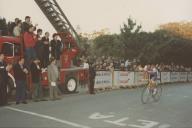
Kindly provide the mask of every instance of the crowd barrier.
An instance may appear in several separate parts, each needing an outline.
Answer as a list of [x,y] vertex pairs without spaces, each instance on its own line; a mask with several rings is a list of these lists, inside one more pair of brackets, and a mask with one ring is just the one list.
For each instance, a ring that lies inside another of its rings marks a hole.
[[[144,78],[144,72],[138,72],[120,71],[116,71],[112,72],[108,71],[97,71],[96,73],[95,84],[95,88],[106,88],[126,86],[140,86],[146,84],[147,84],[148,81]],[[167,83],[184,82],[192,82],[192,72],[160,72],[158,75],[158,83]]]

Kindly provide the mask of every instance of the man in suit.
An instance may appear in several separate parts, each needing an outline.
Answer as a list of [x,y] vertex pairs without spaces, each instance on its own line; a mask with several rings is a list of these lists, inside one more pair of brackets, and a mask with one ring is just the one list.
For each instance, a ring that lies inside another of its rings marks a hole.
[[21,101],[23,104],[27,104],[26,99],[26,93],[27,83],[26,79],[28,72],[28,71],[25,65],[24,64],[25,61],[24,58],[20,58],[18,63],[15,65],[13,69],[16,83],[16,104],[20,104]]
[[96,73],[93,62],[90,62],[89,65],[89,93],[91,94],[95,94],[94,90],[94,86]]
[[7,66],[4,61],[4,54],[2,53],[0,53],[0,106],[6,105],[7,103],[7,85],[8,79]]
[[41,69],[39,63],[40,65],[40,62],[36,57],[31,64],[31,67],[30,68],[32,80],[33,90],[34,101],[38,101],[42,99],[42,94],[41,79]]
[[48,78],[50,90],[50,99],[52,100],[59,99],[58,93],[59,91],[57,85],[59,77],[59,71],[57,66],[56,65],[56,60],[55,58],[51,58],[50,61],[50,65],[48,67]]

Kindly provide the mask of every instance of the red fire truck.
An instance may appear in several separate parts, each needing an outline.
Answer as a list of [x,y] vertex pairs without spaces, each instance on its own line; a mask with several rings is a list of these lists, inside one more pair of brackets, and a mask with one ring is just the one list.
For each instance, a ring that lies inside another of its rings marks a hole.
[[[88,76],[88,71],[82,67],[78,67],[72,66],[72,61],[78,54],[80,50],[78,43],[78,35],[69,21],[56,1],[57,0],[35,0],[36,3],[50,22],[58,33],[64,46],[61,57],[60,79],[59,82],[60,88],[69,92],[75,92],[77,89],[77,87],[81,81],[83,81],[87,80]],[[11,63],[13,64],[17,62],[19,58],[24,56],[24,52],[23,41],[22,37],[16,38],[18,37],[12,37],[8,36],[4,37],[0,36],[0,51],[2,51],[5,55],[5,59],[7,63]],[[43,72],[42,73],[41,82],[44,88],[48,87],[48,81],[47,72],[45,71]],[[14,80],[14,75],[13,73],[9,73],[10,78],[9,81],[9,87],[15,85]],[[28,89],[31,90],[31,79],[29,74],[28,79]]]

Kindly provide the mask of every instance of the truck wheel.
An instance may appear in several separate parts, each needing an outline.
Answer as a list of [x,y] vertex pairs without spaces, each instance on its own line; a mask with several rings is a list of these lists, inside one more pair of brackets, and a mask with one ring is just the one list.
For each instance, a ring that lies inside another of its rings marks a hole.
[[77,88],[77,80],[73,77],[71,77],[67,79],[66,84],[66,88],[68,92],[75,92]]

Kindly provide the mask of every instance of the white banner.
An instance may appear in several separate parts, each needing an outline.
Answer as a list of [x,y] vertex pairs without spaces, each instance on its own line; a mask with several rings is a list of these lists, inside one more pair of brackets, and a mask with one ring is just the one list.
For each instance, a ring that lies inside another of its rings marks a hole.
[[[109,71],[97,71],[96,73],[95,84],[95,88],[102,88],[116,86],[138,85],[142,85],[147,84],[148,80],[145,79],[145,77],[144,72],[137,72],[119,71],[114,71],[113,73]],[[158,81],[156,82],[160,83],[179,82],[186,82],[188,79],[188,81],[192,81],[192,72],[160,72],[158,76]]]
[[161,82],[161,74],[162,73],[158,72],[157,79],[157,83],[160,84]]
[[188,81],[191,82],[192,80],[192,72],[188,72]]
[[134,85],[134,72],[122,71],[115,71],[114,74],[114,86],[119,86],[124,85],[122,86],[130,85]]
[[170,72],[161,72],[161,83],[169,83],[171,81],[170,78]]
[[112,73],[108,71],[98,71],[96,72],[95,83],[95,88],[99,88],[112,87]]
[[186,82],[187,80],[187,74],[189,73],[185,72],[180,72],[180,80],[178,81],[182,82]]
[[135,80],[134,84],[136,85],[140,85],[147,84],[148,80],[145,79],[145,75],[144,72],[135,72],[135,78],[134,76]]
[[179,82],[180,80],[180,73],[178,72],[171,72],[170,79],[171,77],[171,82]]

